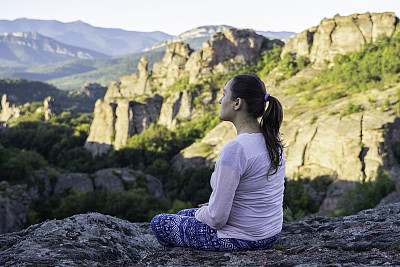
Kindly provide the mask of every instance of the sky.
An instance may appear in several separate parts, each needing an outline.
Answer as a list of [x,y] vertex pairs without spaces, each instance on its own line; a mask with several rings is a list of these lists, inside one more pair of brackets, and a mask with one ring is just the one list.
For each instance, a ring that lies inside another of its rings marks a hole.
[[95,26],[107,28],[119,28],[124,30],[149,32],[154,31],[161,31],[173,35],[177,35],[198,26],[223,24],[239,28],[248,28],[261,31],[285,31],[300,32],[314,26],[318,25],[323,18],[330,18],[337,14],[346,15],[369,12],[373,13],[391,11],[399,17],[400,13],[400,0],[266,0],[141,0],[30,0],[0,0],[0,19],[12,20],[20,18],[51,20],[57,20],[63,22],[70,22],[80,20]]

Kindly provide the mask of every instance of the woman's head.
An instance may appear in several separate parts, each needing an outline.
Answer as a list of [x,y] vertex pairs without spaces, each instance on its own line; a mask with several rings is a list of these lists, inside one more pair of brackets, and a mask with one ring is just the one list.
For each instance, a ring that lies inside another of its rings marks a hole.
[[[260,130],[264,136],[267,148],[271,161],[271,166],[268,174],[272,174],[276,172],[282,156],[283,148],[280,138],[280,131],[279,133],[283,118],[283,110],[279,101],[274,97],[267,94],[265,86],[259,77],[252,75],[244,74],[235,76],[228,82],[226,89],[229,91],[227,96],[230,96],[230,101],[233,102],[238,99],[244,100],[247,113],[251,116],[255,118],[261,117],[260,126]],[[265,110],[266,104],[267,101],[269,106]]]

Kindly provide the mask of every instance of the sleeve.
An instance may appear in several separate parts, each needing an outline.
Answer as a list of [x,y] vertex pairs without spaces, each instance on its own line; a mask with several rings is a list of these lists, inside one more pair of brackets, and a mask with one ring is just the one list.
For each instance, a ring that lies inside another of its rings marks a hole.
[[204,206],[197,210],[195,214],[196,219],[208,225],[214,229],[221,229],[228,221],[234,198],[240,179],[244,172],[246,163],[246,157],[242,146],[237,142],[230,142],[222,149],[217,161],[214,172],[213,192],[210,197],[208,206]]

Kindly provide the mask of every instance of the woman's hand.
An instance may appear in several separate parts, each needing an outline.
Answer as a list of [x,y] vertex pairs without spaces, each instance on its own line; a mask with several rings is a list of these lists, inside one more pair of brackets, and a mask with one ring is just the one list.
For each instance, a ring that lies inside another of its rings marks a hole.
[[199,209],[200,208],[204,206],[208,206],[208,201],[207,203],[201,204],[198,205]]

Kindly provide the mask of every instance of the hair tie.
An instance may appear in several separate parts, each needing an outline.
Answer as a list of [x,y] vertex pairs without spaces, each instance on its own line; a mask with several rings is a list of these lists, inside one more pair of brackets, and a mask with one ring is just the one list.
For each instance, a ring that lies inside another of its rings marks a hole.
[[271,95],[267,93],[264,98],[264,101],[267,102],[268,101],[268,97]]

